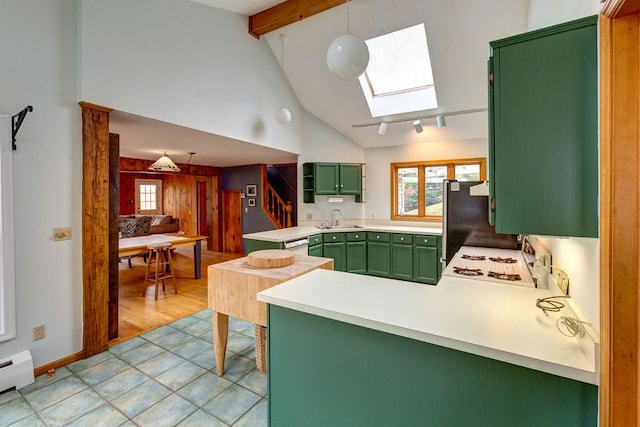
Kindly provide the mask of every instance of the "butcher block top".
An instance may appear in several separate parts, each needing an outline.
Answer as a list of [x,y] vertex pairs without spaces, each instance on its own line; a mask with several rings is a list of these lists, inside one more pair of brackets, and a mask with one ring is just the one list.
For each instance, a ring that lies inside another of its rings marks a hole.
[[[260,325],[266,326],[266,304],[257,300],[257,293],[288,280],[299,276],[318,268],[333,270],[333,259],[300,255],[293,255],[293,263],[280,267],[265,268],[252,266],[256,262],[253,258],[260,259],[257,264],[270,265],[278,264],[278,259],[287,259],[293,252],[274,250],[252,252],[249,256],[211,265],[208,268],[208,290],[209,306],[212,311],[225,314]],[[274,252],[260,257],[251,257],[258,252]],[[287,252],[287,254],[278,254],[281,252]],[[253,260],[249,263],[250,256]]]
[[253,252],[247,256],[247,261],[250,266],[264,268],[275,268],[288,266],[294,263],[295,259],[295,254],[291,251],[275,249],[269,249],[265,250],[261,250]]

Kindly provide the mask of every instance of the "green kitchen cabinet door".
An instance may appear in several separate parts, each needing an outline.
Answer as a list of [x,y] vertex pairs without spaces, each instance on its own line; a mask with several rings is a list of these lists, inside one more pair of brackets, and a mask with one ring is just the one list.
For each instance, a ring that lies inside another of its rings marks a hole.
[[260,250],[275,249],[284,249],[284,242],[271,242],[258,240],[248,239],[244,239],[245,249],[245,253],[248,254],[252,252]]
[[327,258],[334,258],[334,270],[339,271],[346,271],[346,237],[344,233],[328,233],[323,235],[323,256]]
[[338,194],[339,186],[339,165],[336,163],[315,163],[314,169],[315,171],[315,193],[318,195],[334,195]]
[[396,279],[407,280],[413,280],[413,236],[406,234],[392,234],[391,257],[391,277]]
[[414,275],[413,280],[417,282],[436,285],[439,279],[441,272],[441,264],[440,260],[441,254],[441,248],[439,236],[430,236],[422,235],[420,236],[415,236],[414,257]]
[[386,277],[390,277],[391,273],[391,252],[390,235],[389,233],[367,232],[367,273],[371,275]]
[[314,246],[309,246],[308,249],[308,254],[309,256],[313,256],[322,257],[323,255],[323,245],[316,245]]
[[360,195],[362,191],[362,168],[360,164],[339,164],[339,188],[337,193],[347,195]]
[[346,272],[365,274],[367,271],[367,242],[366,244],[367,232],[358,231],[356,232],[346,232]]
[[598,237],[598,106],[597,15],[493,42],[493,108],[491,114],[493,134],[493,165],[495,200],[495,224],[497,232],[504,233],[586,237]]

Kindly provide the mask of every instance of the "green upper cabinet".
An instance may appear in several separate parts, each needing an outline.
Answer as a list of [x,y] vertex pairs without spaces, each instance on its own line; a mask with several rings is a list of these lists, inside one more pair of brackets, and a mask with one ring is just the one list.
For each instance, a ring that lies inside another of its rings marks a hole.
[[305,163],[303,166],[303,201],[306,203],[314,203],[314,195],[356,195],[356,202],[361,202],[362,184],[362,165],[353,163]]
[[598,104],[597,17],[590,17],[492,42],[493,56],[490,62],[489,115],[490,145],[489,178],[495,205],[495,224],[497,232],[565,236],[598,237]]

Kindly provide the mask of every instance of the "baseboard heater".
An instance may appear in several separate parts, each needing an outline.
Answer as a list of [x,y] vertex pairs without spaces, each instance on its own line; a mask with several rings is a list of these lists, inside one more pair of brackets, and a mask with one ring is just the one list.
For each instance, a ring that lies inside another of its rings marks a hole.
[[0,393],[14,388],[19,389],[34,382],[34,374],[32,357],[29,351],[22,351],[11,356],[0,360]]

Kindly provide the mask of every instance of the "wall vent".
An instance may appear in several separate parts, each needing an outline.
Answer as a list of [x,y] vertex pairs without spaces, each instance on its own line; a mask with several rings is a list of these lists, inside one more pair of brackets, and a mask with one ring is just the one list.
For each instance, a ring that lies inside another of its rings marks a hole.
[[32,358],[29,351],[24,351],[15,354],[7,358],[0,359],[0,393],[13,388],[18,389],[34,382],[34,375]]

